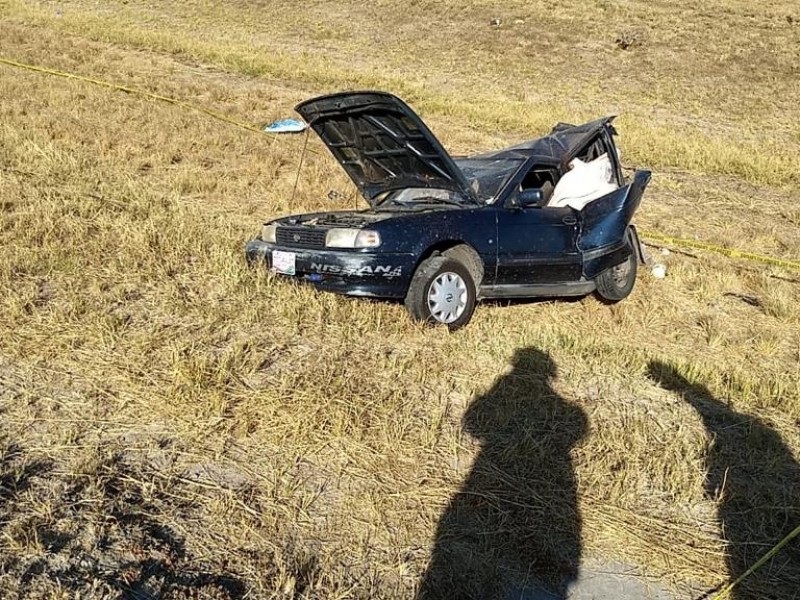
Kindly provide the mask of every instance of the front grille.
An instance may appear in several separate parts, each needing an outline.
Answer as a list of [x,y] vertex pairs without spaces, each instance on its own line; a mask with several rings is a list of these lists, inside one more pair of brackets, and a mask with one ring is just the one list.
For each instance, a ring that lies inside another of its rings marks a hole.
[[323,229],[300,227],[284,227],[278,226],[276,232],[276,242],[278,245],[302,248],[325,248],[326,230]]

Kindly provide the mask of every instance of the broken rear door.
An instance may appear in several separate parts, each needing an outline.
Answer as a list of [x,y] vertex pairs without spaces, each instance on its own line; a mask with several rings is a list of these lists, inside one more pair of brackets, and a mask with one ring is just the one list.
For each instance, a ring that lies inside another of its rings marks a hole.
[[586,279],[593,279],[603,271],[625,260],[633,249],[628,247],[625,237],[626,230],[632,219],[651,176],[650,171],[637,171],[631,181],[626,185],[603,197],[589,203],[578,213],[580,231],[577,245],[582,254],[583,274]]

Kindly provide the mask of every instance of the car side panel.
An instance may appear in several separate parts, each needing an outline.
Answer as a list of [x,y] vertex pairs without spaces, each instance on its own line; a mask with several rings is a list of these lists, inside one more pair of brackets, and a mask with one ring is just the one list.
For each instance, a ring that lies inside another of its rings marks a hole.
[[410,240],[410,252],[417,257],[418,264],[435,249],[459,243],[463,243],[472,247],[479,255],[484,265],[484,283],[494,283],[497,259],[497,210],[492,205],[472,208],[418,213],[405,218],[391,219],[381,223],[381,234],[386,239],[401,239]]
[[498,211],[498,263],[497,284],[504,285],[547,283],[577,280],[581,275],[581,256],[576,247],[578,227],[575,211],[569,208],[546,208],[506,208]]

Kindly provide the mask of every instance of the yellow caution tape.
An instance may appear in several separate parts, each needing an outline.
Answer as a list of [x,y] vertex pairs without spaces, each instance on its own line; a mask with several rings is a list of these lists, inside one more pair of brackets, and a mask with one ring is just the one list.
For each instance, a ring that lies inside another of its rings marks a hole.
[[733,588],[750,575],[764,564],[792,540],[800,534],[800,526],[798,526],[748,569],[735,580],[724,588],[711,599],[714,600],[725,600],[729,598]]
[[[83,76],[72,73],[32,65],[0,57],[0,63],[15,67],[93,84],[145,97],[175,105],[187,109],[203,113],[216,119],[256,133],[265,133],[261,128],[233,118],[223,113],[163,95],[102,80]],[[800,270],[800,262],[776,258],[719,246],[699,241],[677,238],[655,232],[641,231],[642,237],[676,245],[695,248],[715,252],[733,258],[741,258],[770,265]]]
[[173,98],[139,89],[117,84],[103,80],[91,78],[75,74],[28,64],[0,57],[0,63],[19,68],[41,73],[53,75],[69,79],[76,80],[133,94],[172,104],[183,108],[200,112],[218,120],[228,123],[247,130],[259,133],[267,133],[258,127],[238,120],[223,113],[200,106],[195,105]]
[[700,241],[678,238],[665,235],[657,232],[647,231],[642,230],[640,234],[643,238],[654,240],[670,244],[700,249],[715,252],[733,258],[739,258],[770,265],[793,269],[800,269],[800,261],[787,260],[720,246]]

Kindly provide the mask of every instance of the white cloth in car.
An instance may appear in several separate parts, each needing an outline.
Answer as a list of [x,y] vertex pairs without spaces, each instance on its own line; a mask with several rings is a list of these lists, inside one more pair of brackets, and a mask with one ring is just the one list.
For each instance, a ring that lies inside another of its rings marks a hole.
[[614,182],[612,163],[606,153],[591,161],[585,162],[577,158],[570,162],[570,171],[563,175],[558,182],[548,203],[549,207],[562,207],[569,206],[579,211],[590,202],[612,192],[619,187]]

